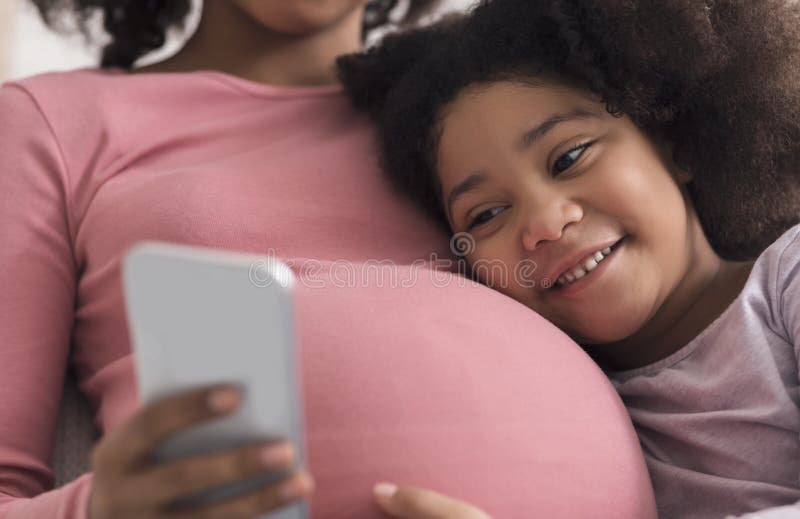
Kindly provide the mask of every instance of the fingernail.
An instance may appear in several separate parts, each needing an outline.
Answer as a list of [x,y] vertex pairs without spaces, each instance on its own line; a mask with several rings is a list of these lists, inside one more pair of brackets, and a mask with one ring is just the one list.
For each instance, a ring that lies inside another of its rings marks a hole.
[[259,453],[259,457],[262,464],[267,467],[282,466],[288,465],[291,461],[293,457],[293,449],[291,445],[283,443],[283,444],[272,445],[263,447]]
[[282,499],[287,501],[305,496],[312,486],[313,484],[311,481],[309,476],[302,474],[291,478],[288,482],[284,483],[279,489],[279,493]]
[[213,411],[220,412],[226,412],[235,409],[239,402],[239,395],[237,390],[232,388],[224,388],[212,391],[208,398],[208,405]]
[[373,490],[376,495],[383,497],[391,498],[396,493],[398,489],[397,485],[390,483],[384,482],[375,485]]

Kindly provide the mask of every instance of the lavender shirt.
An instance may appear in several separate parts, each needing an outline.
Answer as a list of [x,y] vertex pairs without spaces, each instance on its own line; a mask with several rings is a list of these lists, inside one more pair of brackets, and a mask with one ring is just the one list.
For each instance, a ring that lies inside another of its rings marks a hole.
[[749,517],[800,517],[800,415],[798,387],[798,347],[800,339],[800,229],[799,224],[786,232],[758,258],[742,291],[733,302],[714,322],[683,348],[661,361],[638,369],[608,374],[627,407],[640,439],[654,486],[661,519],[719,518],[762,510]]

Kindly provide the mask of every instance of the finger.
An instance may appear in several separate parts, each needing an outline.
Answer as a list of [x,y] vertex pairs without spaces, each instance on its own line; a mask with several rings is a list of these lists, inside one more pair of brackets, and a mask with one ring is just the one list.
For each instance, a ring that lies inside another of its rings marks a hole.
[[314,490],[314,484],[310,475],[305,472],[298,472],[277,483],[268,485],[240,496],[209,505],[181,510],[177,510],[166,513],[164,517],[168,519],[252,519],[303,498],[308,498]]
[[470,505],[429,490],[411,487],[400,488],[390,483],[377,484],[374,490],[375,498],[381,508],[391,516],[404,519],[491,519],[486,513]]
[[159,465],[135,476],[130,485],[141,495],[148,496],[152,505],[160,505],[178,500],[208,489],[237,481],[266,472],[284,470],[291,468],[295,458],[294,449],[289,442],[273,442],[264,444],[253,445],[222,452],[182,459]]
[[201,423],[231,412],[238,406],[240,399],[238,390],[232,386],[214,386],[193,390],[165,398],[149,405],[140,410],[120,428],[111,435],[97,454],[100,462],[107,466],[116,466],[121,471],[126,471],[150,459],[151,454],[163,440],[182,429]]

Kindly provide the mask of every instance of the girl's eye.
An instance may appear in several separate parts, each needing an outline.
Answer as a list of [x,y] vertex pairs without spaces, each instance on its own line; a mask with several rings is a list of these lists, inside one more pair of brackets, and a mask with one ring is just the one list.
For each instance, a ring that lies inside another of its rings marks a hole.
[[469,230],[475,227],[483,224],[489,221],[502,212],[508,208],[501,206],[493,207],[480,213],[470,221],[468,225],[467,230]]
[[591,143],[585,143],[573,148],[559,157],[553,165],[554,175],[557,175],[569,169],[581,156],[586,149],[591,146]]

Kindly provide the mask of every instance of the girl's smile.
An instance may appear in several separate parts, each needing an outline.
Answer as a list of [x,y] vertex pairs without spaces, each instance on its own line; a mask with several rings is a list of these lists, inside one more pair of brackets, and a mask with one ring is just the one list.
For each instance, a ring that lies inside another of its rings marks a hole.
[[[623,253],[624,237],[612,244],[596,250],[562,271],[563,273],[555,277],[556,281],[551,286],[550,291],[555,293],[555,297],[580,297],[586,286],[595,286],[595,282],[603,276],[607,270],[612,269],[617,270],[621,267],[610,267],[611,263],[616,265],[620,262],[619,258]],[[554,277],[547,277],[549,285]]]

